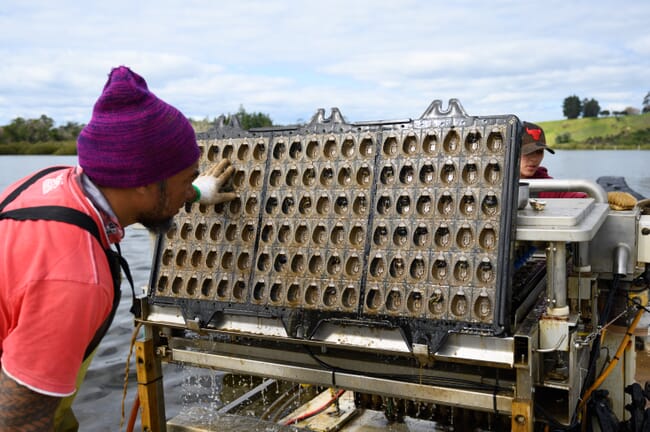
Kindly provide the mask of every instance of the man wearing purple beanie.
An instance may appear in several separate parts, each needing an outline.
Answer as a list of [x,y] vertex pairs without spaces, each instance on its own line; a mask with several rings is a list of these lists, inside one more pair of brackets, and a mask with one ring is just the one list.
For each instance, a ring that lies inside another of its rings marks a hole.
[[[77,379],[112,321],[120,296],[120,265],[126,264],[119,254],[119,244],[126,226],[139,222],[154,232],[164,232],[185,202],[199,201],[204,204],[215,204],[234,199],[235,193],[220,191],[235,169],[224,159],[199,177],[198,164],[200,152],[192,126],[182,113],[153,94],[143,78],[126,67],[122,66],[112,70],[101,94],[94,107],[91,120],[77,138],[79,167],[51,167],[17,182],[0,195],[0,389],[0,431],[55,430],[75,430],[78,426],[71,413],[72,426],[64,426],[54,419],[57,408],[65,397],[73,396],[77,389]],[[127,266],[124,273],[130,278]]]

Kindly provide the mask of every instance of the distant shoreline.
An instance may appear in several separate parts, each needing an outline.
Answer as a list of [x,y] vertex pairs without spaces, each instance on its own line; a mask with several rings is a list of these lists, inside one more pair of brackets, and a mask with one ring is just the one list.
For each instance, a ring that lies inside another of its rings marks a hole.
[[[547,145],[553,149],[560,150],[650,150],[650,112],[641,114],[610,117],[568,119],[536,123],[544,130]],[[76,139],[67,139],[62,141],[28,142],[0,142],[0,155],[59,155],[76,156]],[[201,129],[195,125],[197,132]]]
[[[641,151],[650,150],[650,142],[635,145],[603,144],[571,143],[553,144],[547,139],[548,146],[555,150],[595,150],[593,151],[605,150],[626,151],[624,150]],[[0,145],[0,156],[45,156],[49,155],[56,156],[76,156],[76,149],[69,146],[65,148],[55,148],[44,146],[49,150],[40,152],[37,147],[30,146],[26,147],[16,148],[16,145],[11,148],[6,148],[6,146]]]

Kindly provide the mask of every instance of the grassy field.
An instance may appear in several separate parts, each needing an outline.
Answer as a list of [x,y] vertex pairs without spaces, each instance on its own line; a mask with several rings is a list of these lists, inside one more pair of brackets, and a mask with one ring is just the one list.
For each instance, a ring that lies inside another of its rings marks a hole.
[[545,130],[547,144],[554,148],[563,149],[650,149],[650,112],[639,115],[630,115],[614,117],[596,118],[584,118],[543,122],[537,123]]

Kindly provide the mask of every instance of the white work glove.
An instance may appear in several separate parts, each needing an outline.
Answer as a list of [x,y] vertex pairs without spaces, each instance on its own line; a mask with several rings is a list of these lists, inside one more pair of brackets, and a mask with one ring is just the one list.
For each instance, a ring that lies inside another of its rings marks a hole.
[[221,189],[228,181],[230,177],[235,170],[228,159],[223,159],[218,163],[211,166],[201,175],[193,181],[193,186],[197,193],[197,200],[200,204],[213,205],[229,201],[237,197],[236,192],[222,192]]

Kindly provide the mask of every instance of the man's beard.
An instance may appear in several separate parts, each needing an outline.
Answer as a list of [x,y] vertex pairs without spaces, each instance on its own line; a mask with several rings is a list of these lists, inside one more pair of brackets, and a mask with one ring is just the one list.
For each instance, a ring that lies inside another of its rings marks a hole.
[[159,219],[146,219],[141,216],[140,222],[147,230],[154,234],[163,234],[167,232],[173,225],[173,217],[170,217],[163,220]]
[[160,193],[158,202],[154,210],[140,215],[138,221],[149,231],[154,234],[164,234],[173,226],[173,216],[163,216],[167,207],[166,181],[159,182]]

